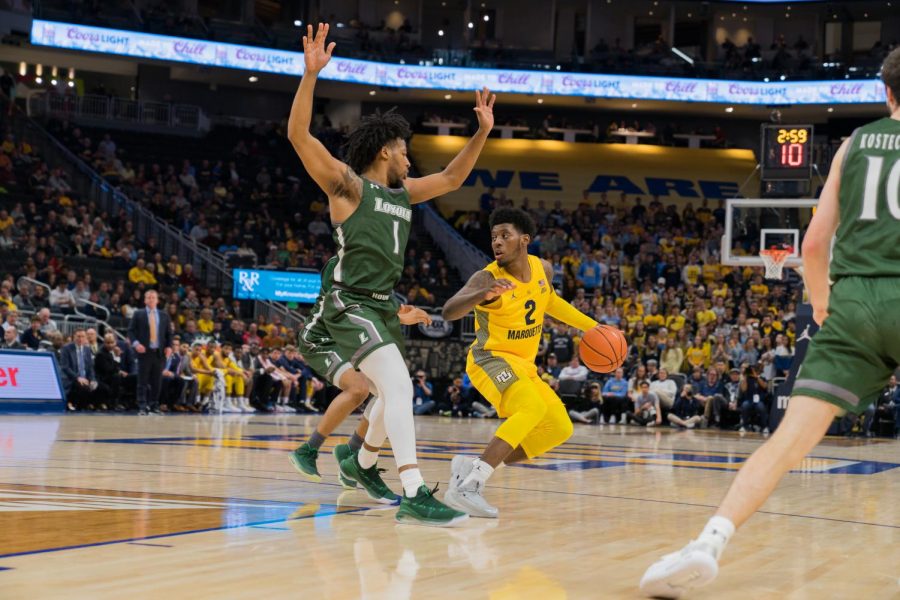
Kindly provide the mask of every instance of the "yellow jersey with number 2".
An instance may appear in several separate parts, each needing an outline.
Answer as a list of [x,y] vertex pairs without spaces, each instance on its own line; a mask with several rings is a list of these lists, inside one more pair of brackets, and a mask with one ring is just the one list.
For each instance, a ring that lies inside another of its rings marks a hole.
[[478,305],[474,308],[476,340],[470,348],[476,362],[494,354],[511,355],[533,364],[535,359],[541,338],[545,312],[553,292],[541,260],[537,257],[529,255],[530,278],[527,282],[519,281],[494,261],[483,269],[498,279],[507,279],[515,285],[514,289],[503,294],[488,304]]

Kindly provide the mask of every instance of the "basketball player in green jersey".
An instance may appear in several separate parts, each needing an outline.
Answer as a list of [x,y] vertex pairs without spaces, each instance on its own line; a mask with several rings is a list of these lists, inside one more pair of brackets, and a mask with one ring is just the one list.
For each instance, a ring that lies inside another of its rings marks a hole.
[[[860,415],[876,398],[900,360],[900,205],[900,49],[893,50],[884,61],[882,70],[890,116],[859,128],[842,145],[833,160],[832,167],[802,245],[804,276],[819,332],[812,339],[793,388],[787,411],[776,432],[742,466],[719,508],[698,537],[679,552],[665,556],[645,572],[640,589],[649,597],[678,598],[690,589],[710,583],[718,573],[718,561],[732,534],[766,501],[784,474],[796,466],[822,439],[836,416],[849,412]],[[835,241],[830,269],[833,285],[829,287],[829,252],[833,237]]]
[[308,130],[312,116],[314,88],[319,72],[329,63],[335,43],[326,44],[328,26],[320,23],[314,37],[311,25],[304,39],[305,72],[295,97],[288,124],[288,136],[308,173],[328,196],[338,260],[333,273],[333,289],[323,304],[321,321],[354,368],[360,370],[375,387],[377,399],[370,413],[370,424],[361,451],[339,462],[341,473],[368,489],[377,473],[377,452],[386,438],[390,439],[403,489],[397,521],[442,526],[463,522],[468,516],[439,502],[425,484],[417,465],[412,404],[412,385],[403,355],[404,346],[397,315],[398,305],[390,295],[400,276],[412,218],[411,205],[428,200],[459,188],[471,171],[493,125],[493,94],[476,92],[477,133],[442,172],[420,178],[407,178],[409,166],[405,139],[411,134],[406,120],[392,111],[365,116],[348,138],[346,152],[348,165],[334,158]]
[[[321,275],[322,282],[320,291],[311,311],[298,336],[298,347],[305,362],[323,379],[341,389],[341,393],[332,400],[309,439],[288,455],[296,470],[310,480],[316,482],[322,480],[317,468],[318,451],[327,437],[359,406],[371,397],[368,380],[362,373],[352,368],[350,363],[342,354],[340,348],[330,336],[326,327],[321,321],[324,301],[332,289],[332,273],[337,261],[334,257],[326,263]],[[360,450],[368,428],[368,420],[373,403],[370,403],[347,444],[340,444],[335,447],[333,453],[338,462]],[[375,501],[388,504],[399,502],[400,497],[393,493],[376,472],[367,491]],[[431,319],[423,310],[407,305],[401,305],[398,315],[401,324],[410,325],[420,323],[431,324]],[[344,488],[353,489],[357,486],[355,481],[339,474],[339,479]]]

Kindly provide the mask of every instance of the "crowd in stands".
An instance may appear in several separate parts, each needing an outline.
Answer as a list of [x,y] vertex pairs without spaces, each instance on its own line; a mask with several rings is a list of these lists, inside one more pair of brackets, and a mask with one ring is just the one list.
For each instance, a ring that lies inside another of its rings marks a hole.
[[[152,159],[142,159],[147,142],[119,145],[111,133],[102,131],[88,132],[65,122],[52,122],[50,129],[60,140],[110,182],[197,241],[225,254],[250,259],[248,264],[283,270],[290,269],[320,270],[335,251],[325,197],[306,175],[280,128],[270,123],[251,129],[220,132],[215,144],[205,144],[197,159],[185,158],[184,148],[165,151],[172,140],[160,140]],[[446,298],[450,285],[459,282],[447,268],[439,251],[433,248],[426,233],[416,229],[410,240],[410,258],[397,292],[418,303],[434,305]],[[165,258],[146,253],[132,258],[134,283],[154,284],[143,271],[149,270],[157,279],[169,269]],[[321,117],[316,133],[333,152],[339,153],[345,134],[332,127],[326,118]],[[224,148],[217,153],[206,149],[214,146]],[[136,265],[137,258],[144,259],[145,265]]]

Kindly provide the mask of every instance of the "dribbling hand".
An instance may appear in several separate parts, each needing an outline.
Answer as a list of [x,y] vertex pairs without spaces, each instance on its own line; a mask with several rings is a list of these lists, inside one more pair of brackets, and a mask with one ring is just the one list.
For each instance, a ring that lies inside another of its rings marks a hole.
[[483,301],[489,301],[494,299],[509,291],[514,290],[516,286],[509,280],[500,278],[502,279],[496,279],[492,281],[491,286],[485,293]]
[[307,35],[302,37],[305,66],[305,72],[317,74],[326,66],[330,59],[336,43],[332,42],[326,47],[325,42],[329,29],[329,24],[319,23],[314,37],[311,23],[307,27]]

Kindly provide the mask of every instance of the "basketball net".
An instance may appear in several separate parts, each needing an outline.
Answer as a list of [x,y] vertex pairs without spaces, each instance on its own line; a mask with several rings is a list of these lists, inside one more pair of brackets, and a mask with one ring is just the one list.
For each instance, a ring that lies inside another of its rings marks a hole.
[[778,280],[782,279],[783,268],[788,257],[794,251],[791,249],[786,249],[772,248],[760,250],[759,254],[765,266],[765,278]]

